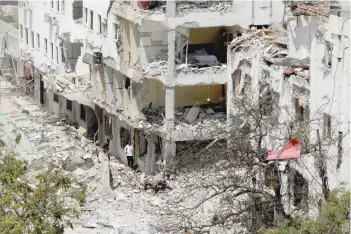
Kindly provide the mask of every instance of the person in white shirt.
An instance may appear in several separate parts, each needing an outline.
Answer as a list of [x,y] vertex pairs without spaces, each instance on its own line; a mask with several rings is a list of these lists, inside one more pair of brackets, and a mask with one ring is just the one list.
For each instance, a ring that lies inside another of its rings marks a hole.
[[130,140],[126,146],[125,146],[124,150],[127,156],[128,166],[131,168],[133,168],[134,159],[133,156],[133,145],[132,147]]

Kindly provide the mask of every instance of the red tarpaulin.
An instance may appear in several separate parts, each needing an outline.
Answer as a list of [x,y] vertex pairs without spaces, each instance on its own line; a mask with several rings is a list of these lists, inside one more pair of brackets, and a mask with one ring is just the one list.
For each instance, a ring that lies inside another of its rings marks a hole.
[[286,159],[290,159],[299,158],[301,155],[301,144],[298,140],[294,139],[292,139],[284,148],[283,150],[276,151],[272,151],[268,152],[268,156],[267,156],[266,160],[276,160],[277,158],[280,160]]

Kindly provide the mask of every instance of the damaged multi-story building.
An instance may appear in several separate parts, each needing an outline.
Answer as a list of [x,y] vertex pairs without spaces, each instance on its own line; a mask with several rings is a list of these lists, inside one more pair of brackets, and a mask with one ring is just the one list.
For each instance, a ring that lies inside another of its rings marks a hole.
[[[348,33],[350,20],[344,15],[348,12],[329,5],[327,11],[311,6],[304,7],[281,1],[216,1],[212,2],[192,1],[98,1],[44,1],[18,1],[18,58],[11,56],[16,59],[17,77],[25,92],[52,112],[66,116],[67,121],[86,132],[86,136],[102,145],[108,143],[109,153],[126,163],[126,156],[123,149],[130,139],[134,147],[135,162],[143,172],[152,173],[160,166],[164,165],[167,172],[171,172],[174,165],[173,161],[180,146],[193,141],[214,141],[227,138],[235,98],[250,86],[264,85],[261,96],[267,93],[278,93],[279,105],[297,114],[296,119],[311,119],[310,113],[315,113],[327,98],[334,101],[323,113],[321,125],[310,126],[310,142],[319,135],[327,139],[329,135],[338,135],[341,141],[331,151],[337,161],[335,165],[327,165],[330,187],[336,186],[338,180],[349,181],[347,170],[349,150],[348,140],[349,122],[349,65]],[[285,16],[288,10],[295,13],[290,17]],[[294,168],[304,175],[304,168]],[[271,143],[269,150],[276,150]],[[290,116],[280,116],[288,120]],[[303,160],[313,160],[306,156]]]
[[[350,176],[349,170],[350,160],[350,65],[349,35],[350,25],[350,9],[348,3],[340,2],[302,4],[298,2],[290,2],[285,11],[289,13],[286,20],[280,23],[272,23],[269,28],[246,30],[244,35],[233,40],[228,48],[228,118],[235,116],[241,112],[235,106],[248,98],[252,102],[258,103],[263,117],[273,119],[278,116],[280,123],[286,123],[288,134],[300,133],[300,146],[285,155],[281,147],[287,143],[279,140],[266,139],[265,146],[269,152],[267,160],[273,162],[279,161],[279,172],[267,172],[276,179],[281,178],[281,192],[288,195],[284,203],[285,211],[290,212],[302,209],[313,215],[316,210],[308,207],[309,197],[322,193],[327,200],[328,191],[344,184],[349,188]],[[285,130],[279,129],[272,129],[269,136],[274,136],[274,132],[283,135]],[[267,187],[269,187],[269,180],[265,174],[264,179]]]
[[19,5],[20,45],[21,53],[26,56],[23,67],[26,79],[33,81],[30,92],[36,100],[56,114],[65,114],[71,122],[85,129],[88,137],[99,141],[101,146],[109,141],[109,152],[126,162],[126,158],[123,148],[130,139],[134,145],[136,162],[141,170],[150,173],[154,172],[156,164],[171,166],[177,151],[177,146],[189,141],[199,141],[225,139],[227,82],[227,46],[233,38],[240,36],[241,30],[252,26],[267,27],[273,22],[280,21],[284,6],[283,2],[275,4],[275,11],[271,2],[253,3],[225,1],[213,2],[157,2],[100,1],[98,5],[92,1],[21,1]]

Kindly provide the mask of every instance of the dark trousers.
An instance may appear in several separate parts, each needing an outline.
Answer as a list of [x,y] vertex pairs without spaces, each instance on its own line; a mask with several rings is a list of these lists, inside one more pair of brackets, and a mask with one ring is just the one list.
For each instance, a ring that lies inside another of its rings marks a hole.
[[133,156],[127,156],[128,166],[131,168],[133,168],[134,159]]

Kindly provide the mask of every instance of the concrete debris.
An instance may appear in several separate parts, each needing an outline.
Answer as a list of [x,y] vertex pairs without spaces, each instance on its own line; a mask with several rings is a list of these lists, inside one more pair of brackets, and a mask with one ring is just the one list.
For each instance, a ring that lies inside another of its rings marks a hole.
[[190,124],[194,122],[197,118],[201,110],[198,106],[200,104],[198,103],[194,105],[188,112],[185,118],[185,121]]
[[90,158],[85,159],[82,157],[85,157],[85,152],[81,149],[77,147],[71,156],[67,157],[62,166],[63,168],[64,169],[71,172],[77,169],[78,168],[85,170],[87,170],[93,167],[94,163],[92,159]]
[[94,214],[87,218],[83,221],[83,227],[90,228],[111,227],[114,227],[110,224],[109,219],[109,218],[101,214]]
[[[222,74],[227,71],[227,67],[225,64],[219,65],[218,61],[216,57],[212,55],[208,55],[204,50],[198,50],[193,53],[188,54],[188,64],[178,64],[176,67],[176,75],[185,75],[190,73],[197,74]],[[151,63],[145,64],[141,67],[143,76],[163,76],[167,75],[167,54],[163,54],[163,55],[156,58]]]
[[150,188],[156,193],[159,193],[157,192],[162,191],[168,189],[172,190],[168,183],[165,179],[160,179],[149,177],[144,181],[144,190],[146,190]]
[[261,45],[270,45],[274,36],[273,32],[271,28],[267,28],[269,29],[249,30],[244,31],[242,36],[236,38],[230,43],[229,48],[230,50],[234,51],[240,49],[238,48],[243,48],[257,46],[255,45],[261,44],[260,48],[264,48],[265,47]]
[[330,12],[322,10],[314,6],[300,3],[300,4],[293,6],[292,7],[292,14],[295,16],[305,15],[306,16],[323,16],[328,17]]
[[177,16],[186,15],[193,12],[228,12],[232,11],[233,2],[231,1],[181,1],[177,1],[176,5],[177,9]]
[[194,66],[198,67],[207,66],[216,66],[218,65],[218,61],[216,57],[217,56],[207,54],[206,50],[204,49],[200,49],[202,50],[197,50],[193,52],[195,53],[189,53],[187,58],[188,60],[188,66]]
[[[179,124],[183,123],[188,125],[189,123],[194,124],[201,121],[197,121],[200,113],[202,113],[202,120],[214,120],[225,121],[226,116],[222,106],[219,103],[214,105],[208,105],[198,106],[197,108],[191,107],[192,108],[184,107],[180,107],[175,109],[175,124]],[[149,108],[145,108],[142,112],[149,123],[154,124],[152,123],[162,124],[164,119],[165,111],[164,107],[153,107]]]
[[284,29],[281,24],[276,23],[272,23],[271,26],[274,35],[273,40],[273,42],[280,44],[283,44],[288,46],[289,41],[288,34],[287,30]]

